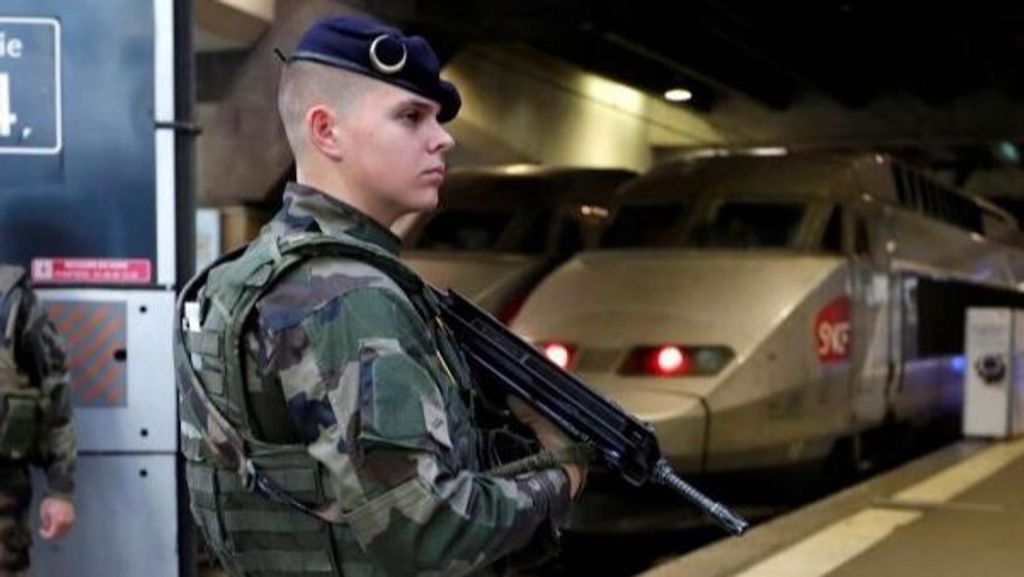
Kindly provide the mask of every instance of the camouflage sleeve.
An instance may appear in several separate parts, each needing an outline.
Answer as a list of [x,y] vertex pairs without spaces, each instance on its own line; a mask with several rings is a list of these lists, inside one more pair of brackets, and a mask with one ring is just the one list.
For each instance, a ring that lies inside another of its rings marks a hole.
[[20,337],[17,349],[19,366],[28,374],[35,385],[39,386],[47,403],[44,419],[45,427],[40,437],[39,465],[45,469],[48,495],[70,499],[74,491],[74,473],[76,453],[76,443],[72,420],[68,372],[65,355],[65,341],[49,318],[31,290],[25,292],[21,313]]
[[[467,468],[466,436],[474,434],[451,408],[450,398],[428,369],[434,348],[423,323],[404,299],[384,288],[358,288],[326,304],[289,327],[271,326],[263,338],[271,364],[279,376],[293,419],[308,442],[310,453],[332,472],[333,495],[350,514],[349,524],[359,545],[389,574],[462,575],[489,564],[529,543],[537,529],[563,523],[569,507],[568,480],[561,469],[543,471],[511,479],[493,477]],[[273,318],[272,304],[261,311],[261,318]]]

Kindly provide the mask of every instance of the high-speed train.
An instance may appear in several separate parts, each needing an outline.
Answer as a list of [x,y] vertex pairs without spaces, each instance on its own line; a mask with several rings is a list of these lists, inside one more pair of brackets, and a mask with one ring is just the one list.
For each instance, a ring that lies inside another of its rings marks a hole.
[[[932,425],[955,423],[961,413],[965,306],[1022,304],[1017,287],[1024,278],[1024,252],[1015,218],[983,199],[966,196],[884,156],[809,154],[780,157],[733,156],[667,163],[630,182],[619,191],[615,213],[596,250],[582,252],[554,271],[534,290],[511,325],[514,331],[544,348],[550,357],[653,426],[665,455],[685,474],[751,478],[759,472],[815,471],[854,466]],[[584,527],[590,523],[589,514],[618,515],[597,489],[580,507]]]

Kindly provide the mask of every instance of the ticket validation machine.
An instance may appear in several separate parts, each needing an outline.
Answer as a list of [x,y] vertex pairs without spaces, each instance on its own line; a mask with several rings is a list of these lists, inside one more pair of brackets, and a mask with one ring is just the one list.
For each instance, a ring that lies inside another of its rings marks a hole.
[[967,310],[965,331],[966,339],[966,362],[964,384],[963,433],[969,437],[1007,438],[1024,434],[1024,310],[988,307],[973,307]]
[[[53,544],[36,537],[32,553],[33,575],[90,577],[176,577],[182,574],[179,542],[183,529],[177,450],[177,412],[171,341],[175,289],[190,272],[187,221],[191,219],[191,135],[181,129],[191,114],[187,68],[190,64],[191,3],[168,0],[5,0],[0,6],[0,261],[25,265],[49,314],[66,339],[79,451],[76,494],[77,524],[66,538]],[[41,492],[43,476],[35,474],[36,500]]]

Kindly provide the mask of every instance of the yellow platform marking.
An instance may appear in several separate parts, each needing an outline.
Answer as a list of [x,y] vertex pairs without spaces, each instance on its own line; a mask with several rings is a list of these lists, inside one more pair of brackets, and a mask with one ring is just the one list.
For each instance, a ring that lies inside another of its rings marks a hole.
[[819,577],[829,573],[884,539],[898,528],[919,518],[923,513],[912,511],[877,509],[867,509],[844,519],[787,548],[740,573],[735,577]]
[[903,504],[919,504],[928,505],[944,503],[982,481],[990,477],[1009,464],[1024,455],[1024,438],[997,444],[977,454],[966,460],[920,482],[894,495],[892,501]]
[[[768,557],[732,577],[821,577],[835,570],[880,542],[900,528],[920,518],[931,507],[972,507],[968,504],[946,505],[951,499],[992,476],[1024,455],[1024,437],[996,444],[961,462],[931,476],[894,495],[887,503],[892,503],[895,508],[886,508],[883,503],[851,515]],[[649,575],[684,575],[685,568],[668,563],[650,572]],[[924,506],[924,510],[913,510],[914,505]]]

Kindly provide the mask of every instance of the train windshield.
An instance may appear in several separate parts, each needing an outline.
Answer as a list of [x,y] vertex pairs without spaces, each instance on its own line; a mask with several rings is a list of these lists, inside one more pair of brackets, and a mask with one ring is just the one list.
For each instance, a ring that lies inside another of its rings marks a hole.
[[691,225],[687,226],[694,206],[690,202],[652,203],[622,206],[601,238],[600,247],[605,248],[680,247],[749,249],[793,247],[806,207],[805,202],[793,201],[730,199],[718,199],[703,205],[703,209]]
[[725,199],[710,203],[681,239],[680,245],[704,248],[730,248],[749,249],[772,248],[792,248],[806,207],[804,202]]
[[554,214],[553,210],[547,207],[537,207],[518,210],[514,208],[486,210],[480,209],[451,209],[440,211],[428,223],[422,233],[413,244],[413,249],[429,251],[462,251],[507,252],[529,254],[543,254],[546,249],[547,231]]
[[601,237],[599,246],[603,248],[634,248],[674,246],[674,233],[678,231],[690,209],[689,203],[679,202],[662,202],[646,204],[625,205],[619,208],[612,221]]

